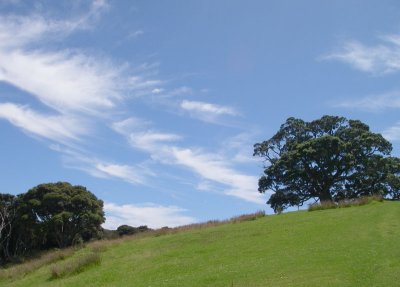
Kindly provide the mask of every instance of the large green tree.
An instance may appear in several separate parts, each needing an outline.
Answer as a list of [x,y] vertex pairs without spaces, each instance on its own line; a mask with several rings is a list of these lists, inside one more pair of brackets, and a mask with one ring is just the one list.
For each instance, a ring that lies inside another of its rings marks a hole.
[[101,230],[101,225],[104,221],[103,202],[95,197],[95,195],[82,186],[74,186],[65,182],[58,182],[56,183],[41,184],[31,189],[26,193],[19,196],[18,210],[20,214],[20,222],[25,228],[25,232],[30,234],[31,240],[36,241],[42,247],[49,247],[53,245],[57,246],[61,248],[71,245],[76,240],[88,240],[98,234]]
[[259,180],[259,192],[274,191],[267,203],[277,212],[291,206],[298,206],[312,199],[323,201],[336,201],[372,195],[379,195],[393,199],[400,199],[400,159],[390,156],[393,147],[382,135],[371,132],[367,125],[357,120],[349,120],[343,117],[333,116],[323,116],[322,118],[309,122],[294,118],[288,118],[272,138],[254,145],[254,155],[262,157],[265,161],[264,174]]

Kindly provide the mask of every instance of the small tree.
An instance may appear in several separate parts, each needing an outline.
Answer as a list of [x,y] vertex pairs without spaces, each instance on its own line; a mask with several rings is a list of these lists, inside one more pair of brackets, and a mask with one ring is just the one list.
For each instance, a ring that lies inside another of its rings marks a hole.
[[264,175],[259,179],[259,192],[263,193],[269,190],[274,191],[267,203],[276,211],[285,209],[289,206],[298,206],[311,199],[322,201],[337,201],[348,198],[355,198],[363,196],[378,195],[393,199],[400,199],[400,159],[390,156],[392,145],[379,134],[372,133],[367,125],[357,120],[348,120],[344,117],[330,116],[323,116],[322,118],[309,122],[294,118],[290,118],[282,125],[277,133],[270,139],[254,145],[254,154],[265,159]]
[[12,238],[14,228],[15,229],[14,225],[16,218],[16,203],[15,205],[16,198],[14,195],[8,194],[0,194],[0,263],[3,261],[8,261],[12,256],[13,243]]
[[117,228],[117,233],[118,231],[119,236],[127,235],[131,235],[137,233],[137,228],[127,225],[122,225]]
[[38,244],[44,247],[50,247],[54,245],[61,248],[71,245],[76,238],[81,238],[86,241],[95,236],[101,231],[101,225],[104,221],[103,202],[97,199],[95,195],[82,186],[74,186],[65,182],[58,182],[39,185],[31,189],[20,197],[20,203],[19,210],[21,214],[21,221],[26,228],[25,232],[30,232],[35,240],[42,239]]
[[145,225],[137,227],[133,227],[128,225],[122,225],[118,227],[116,231],[118,232],[119,236],[128,235],[132,235],[136,233],[144,232],[149,230],[149,228]]

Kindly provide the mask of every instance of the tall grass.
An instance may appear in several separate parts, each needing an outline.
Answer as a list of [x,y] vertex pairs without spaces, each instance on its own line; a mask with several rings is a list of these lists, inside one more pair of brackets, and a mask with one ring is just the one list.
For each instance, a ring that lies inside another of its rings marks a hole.
[[245,221],[252,221],[265,216],[265,211],[259,211],[252,214],[246,214],[238,216],[232,217],[230,220],[230,222],[235,223],[237,223]]
[[90,266],[97,265],[101,264],[101,258],[99,253],[91,252],[90,253],[84,254],[76,258],[63,262],[53,264],[50,268],[50,278],[53,279],[61,278],[70,275],[79,273],[83,271]]
[[14,279],[25,275],[44,266],[58,261],[63,260],[73,255],[76,249],[72,248],[69,248],[61,250],[53,251],[49,251],[45,253],[39,258],[33,259],[18,265],[15,265],[11,267],[3,269],[0,269],[0,279]]
[[354,206],[360,206],[368,204],[374,201],[384,202],[383,201],[384,199],[380,196],[371,196],[369,197],[364,197],[352,199],[349,199],[337,202],[330,201],[326,201],[309,205],[308,210],[309,211],[313,211],[330,209],[343,208]]

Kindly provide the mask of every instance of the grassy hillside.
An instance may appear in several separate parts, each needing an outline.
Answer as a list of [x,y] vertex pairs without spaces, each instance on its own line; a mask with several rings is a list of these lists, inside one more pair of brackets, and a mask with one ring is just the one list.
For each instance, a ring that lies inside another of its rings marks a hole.
[[20,278],[1,280],[0,285],[5,286],[145,286],[309,286],[400,286],[400,202],[374,202],[366,206],[309,212],[303,211],[264,217],[256,220],[191,230],[167,235],[146,237],[123,241],[108,246],[89,246],[78,251],[72,256],[57,262],[57,267],[67,266],[68,262],[76,264],[78,258],[86,253],[95,253],[100,255],[96,262],[79,273],[51,280],[51,265],[46,265]]

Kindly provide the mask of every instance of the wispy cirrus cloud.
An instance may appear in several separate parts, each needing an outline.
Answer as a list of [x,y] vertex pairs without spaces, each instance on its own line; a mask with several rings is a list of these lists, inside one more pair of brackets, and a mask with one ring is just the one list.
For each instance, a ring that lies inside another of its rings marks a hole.
[[148,185],[148,179],[155,176],[154,172],[149,168],[147,166],[145,162],[141,162],[133,164],[122,163],[114,161],[111,162],[100,158],[96,156],[83,151],[61,147],[54,143],[50,148],[62,154],[62,158],[65,166],[71,168],[83,171],[97,178],[110,178],[122,180],[131,184],[138,185]]
[[47,115],[34,111],[27,106],[23,106],[11,103],[0,103],[0,117],[7,120],[17,127],[30,134],[48,139],[49,140],[64,143],[67,141],[79,141],[79,137],[87,132],[89,128],[85,126],[85,122],[81,119],[60,115]]
[[93,113],[102,109],[114,107],[116,101],[121,99],[121,88],[118,83],[122,84],[119,79],[120,74],[117,68],[113,67],[108,67],[100,61],[82,54],[72,54],[68,52],[24,52],[17,50],[10,52],[5,52],[0,50],[0,81],[6,82],[29,93],[45,105],[61,113],[76,112]]
[[222,190],[223,194],[236,197],[249,202],[260,204],[264,204],[265,200],[257,191],[258,177],[245,174],[235,169],[232,165],[231,158],[221,153],[208,153],[198,148],[183,148],[175,143],[182,138],[178,135],[174,134],[157,132],[153,131],[149,128],[145,131],[135,130],[135,128],[140,129],[136,124],[136,120],[127,119],[127,120],[119,122],[114,125],[117,131],[125,136],[133,148],[141,150],[149,154],[152,159],[165,165],[172,165],[185,168],[200,177],[200,184],[198,184],[199,190],[205,190],[203,182],[208,182],[207,186],[211,186],[211,181],[215,184],[219,184]]
[[342,47],[338,49],[338,50],[323,56],[319,59],[326,60],[330,60],[339,61],[348,64],[355,69],[364,72],[370,73],[376,75],[382,75],[396,72],[400,70],[400,35],[386,35],[379,37],[380,43],[373,45],[362,44],[360,41],[352,40],[345,42]]
[[162,145],[168,142],[174,142],[180,140],[182,137],[176,134],[156,132],[151,130],[150,130],[143,132],[131,133],[129,136],[129,141],[131,145],[135,147],[140,149],[149,150],[156,147],[157,146]]
[[389,109],[396,109],[400,108],[400,92],[391,92],[378,95],[370,95],[359,99],[355,99],[342,101],[338,103],[332,104],[336,107],[348,108],[362,110],[372,112],[380,112]]
[[106,215],[106,221],[103,225],[104,228],[110,229],[114,229],[123,224],[134,226],[146,225],[152,228],[158,228],[166,226],[171,227],[186,225],[197,221],[195,218],[184,215],[187,210],[174,206],[166,206],[150,203],[137,205],[133,204],[118,205],[118,204],[107,202],[104,204],[104,208]]
[[223,106],[218,105],[204,102],[185,100],[181,102],[180,107],[185,110],[191,112],[207,115],[213,115],[217,116],[222,115],[231,115],[233,116],[238,115],[237,111],[231,107]]
[[397,123],[397,124],[384,130],[382,133],[382,134],[387,140],[392,141],[400,141],[400,123]]
[[81,112],[86,113],[91,113],[115,107],[125,98],[127,94],[138,93],[145,90],[151,91],[161,82],[141,75],[129,75],[128,67],[118,65],[107,59],[76,49],[60,49],[52,50],[50,43],[63,39],[74,32],[94,26],[93,17],[108,7],[107,1],[95,0],[88,11],[75,19],[59,20],[49,19],[39,15],[12,15],[0,17],[0,81],[5,82],[29,93],[45,105],[61,113]]
[[101,172],[108,176],[117,178],[133,184],[142,184],[142,185],[146,183],[146,178],[151,175],[155,175],[147,169],[145,170],[138,166],[134,167],[130,165],[96,163],[94,167],[95,167],[97,171]]
[[216,124],[224,124],[221,117],[228,116],[238,116],[239,112],[235,109],[233,107],[214,104],[200,101],[183,100],[179,103],[180,108],[194,118],[198,119],[205,122]]
[[22,48],[27,48],[27,44],[39,44],[44,41],[59,40],[68,36],[72,33],[79,30],[84,30],[92,28],[96,20],[101,14],[103,12],[109,8],[108,2],[104,0],[94,0],[91,3],[88,11],[72,19],[60,20],[55,20],[50,18],[46,18],[34,12],[29,15],[15,15],[11,14],[3,16],[0,16],[0,47],[9,49]]
[[195,150],[188,148],[187,149],[174,147],[171,150],[171,154],[175,160],[176,164],[181,165],[191,170],[199,175],[204,179],[218,183],[228,187],[224,192],[225,194],[246,200],[247,201],[259,204],[264,204],[265,202],[262,195],[257,192],[257,188],[258,178],[255,176],[247,175],[240,172],[231,167],[228,159],[216,154],[205,153],[199,150]]
[[85,143],[113,117],[114,112],[118,112],[122,103],[128,98],[150,91],[160,84],[159,80],[151,79],[144,75],[130,74],[128,65],[121,66],[108,59],[76,49],[60,49],[52,50],[51,43],[63,40],[74,32],[93,28],[96,18],[109,6],[106,1],[97,0],[92,2],[89,11],[73,19],[53,20],[36,14],[0,16],[0,82],[9,84],[25,92],[26,102],[30,102],[28,98],[35,99],[42,105],[22,105],[11,102],[0,103],[0,118],[7,120],[16,127],[31,135],[48,140],[58,145],[57,151],[59,151],[69,166],[82,170],[94,176],[116,178],[135,184],[144,184],[147,177],[152,175],[145,168],[133,165],[102,161],[85,150]]

